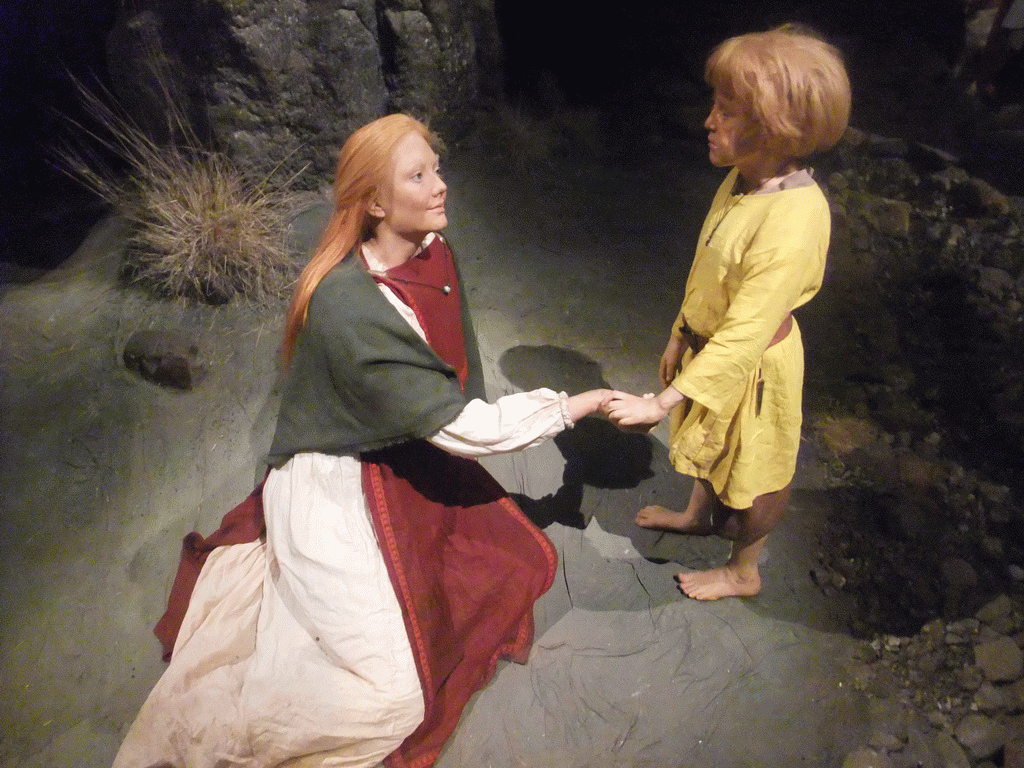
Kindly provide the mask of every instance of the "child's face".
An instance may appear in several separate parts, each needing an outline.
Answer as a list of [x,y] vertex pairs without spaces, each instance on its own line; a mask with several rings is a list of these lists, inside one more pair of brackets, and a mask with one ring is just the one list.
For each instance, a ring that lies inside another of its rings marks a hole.
[[736,102],[729,99],[716,90],[714,94],[714,102],[710,113],[704,124],[709,133],[709,155],[711,163],[717,167],[727,167],[735,165],[739,160],[747,158],[757,150],[756,132],[756,123],[747,116]]

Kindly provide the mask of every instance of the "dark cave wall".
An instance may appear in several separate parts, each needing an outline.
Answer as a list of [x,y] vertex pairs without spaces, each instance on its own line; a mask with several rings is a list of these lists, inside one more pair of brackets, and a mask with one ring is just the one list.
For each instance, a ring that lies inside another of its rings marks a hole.
[[68,72],[81,76],[88,72],[105,72],[105,36],[115,17],[117,0],[89,0],[80,4],[71,4],[57,0],[4,0],[0,5],[0,112],[4,120],[0,153],[0,175],[13,200],[34,189],[39,176],[39,158],[52,139],[63,133],[63,115],[76,115],[74,88],[69,81]]
[[501,49],[494,14],[485,0],[135,0],[120,13],[109,37],[108,60],[113,87],[131,113],[158,134],[166,124],[160,83],[165,83],[203,141],[245,164],[284,162],[287,171],[308,166],[319,178],[330,175],[337,149],[355,127],[388,111],[403,110],[457,132],[475,106],[496,99],[500,86]]
[[[310,187],[330,177],[338,146],[354,127],[387,111],[402,109],[430,119],[448,140],[457,139],[477,111],[505,99],[547,112],[577,105],[609,113],[670,113],[686,100],[703,108],[702,64],[711,47],[727,35],[795,20],[815,25],[847,54],[855,87],[854,124],[880,134],[906,136],[949,147],[956,142],[960,124],[950,118],[932,86],[958,52],[963,28],[961,0],[843,0],[839,3],[749,0],[665,0],[636,3],[614,0],[600,8],[581,0],[223,0],[5,0],[0,11],[0,100],[6,119],[0,166],[11,203],[1,215],[3,260],[32,260],[25,249],[47,229],[35,210],[46,197],[64,199],[76,188],[52,169],[50,147],[82,135],[66,118],[84,120],[67,73],[106,85],[135,119],[165,139],[169,123],[160,78],[202,141],[244,163],[265,168],[283,163],[283,171],[310,170],[301,177]],[[923,121],[916,117],[929,108],[935,115]],[[917,98],[908,112],[897,106]]]
[[[110,84],[136,118],[159,129],[164,126],[162,98],[155,95],[154,70],[162,76],[200,131],[229,152],[264,154],[291,143],[336,144],[355,124],[388,110],[401,109],[455,125],[465,123],[473,108],[489,105],[506,92],[514,98],[606,107],[621,98],[671,88],[675,80],[700,82],[703,61],[710,47],[727,35],[797,19],[819,28],[855,60],[869,37],[906,51],[906,63],[931,69],[933,59],[950,62],[957,57],[963,36],[963,0],[842,0],[838,3],[752,0],[611,0],[599,9],[586,0],[276,0],[86,0],[72,5],[63,0],[6,0],[0,14],[0,86],[6,114],[33,138],[45,138],[55,129],[49,107],[73,108],[64,67],[80,76],[89,70]],[[6,141],[4,160],[10,161],[18,141]]]

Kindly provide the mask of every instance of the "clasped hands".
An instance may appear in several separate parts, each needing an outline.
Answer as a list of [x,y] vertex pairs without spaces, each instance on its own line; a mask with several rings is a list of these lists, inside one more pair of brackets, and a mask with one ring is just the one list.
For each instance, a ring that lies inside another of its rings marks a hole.
[[671,385],[678,370],[686,343],[679,337],[672,335],[661,358],[659,368],[659,377],[665,389],[658,395],[651,393],[640,396],[617,390],[600,390],[599,403],[595,409],[625,432],[646,433],[655,427],[668,413],[674,407],[685,400],[684,395]]
[[613,389],[610,396],[602,403],[601,413],[623,431],[641,433],[647,433],[657,425],[667,414],[672,405],[665,407],[660,396],[656,396],[652,393],[639,396]]

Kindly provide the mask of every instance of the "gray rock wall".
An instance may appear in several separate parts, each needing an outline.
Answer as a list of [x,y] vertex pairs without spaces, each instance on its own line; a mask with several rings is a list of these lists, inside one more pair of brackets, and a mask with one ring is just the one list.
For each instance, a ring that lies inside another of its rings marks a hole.
[[180,106],[192,131],[207,145],[218,148],[243,165],[268,168],[283,162],[283,170],[293,171],[309,165],[306,181],[331,175],[338,148],[350,132],[364,122],[394,110],[407,111],[451,132],[467,122],[471,109],[497,96],[501,83],[501,45],[491,0],[137,0],[124,6],[108,39],[108,65],[115,91],[135,119],[146,126],[161,140],[182,134],[166,108],[168,95]]

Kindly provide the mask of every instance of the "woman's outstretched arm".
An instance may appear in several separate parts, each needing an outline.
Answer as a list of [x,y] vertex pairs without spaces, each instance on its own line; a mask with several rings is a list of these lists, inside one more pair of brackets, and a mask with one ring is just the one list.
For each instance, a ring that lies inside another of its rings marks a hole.
[[574,425],[580,418],[600,411],[613,393],[607,389],[597,389],[571,396],[550,389],[543,388],[504,396],[492,404],[478,399],[470,401],[456,419],[430,438],[430,442],[453,454],[473,457],[518,451],[535,446]]

